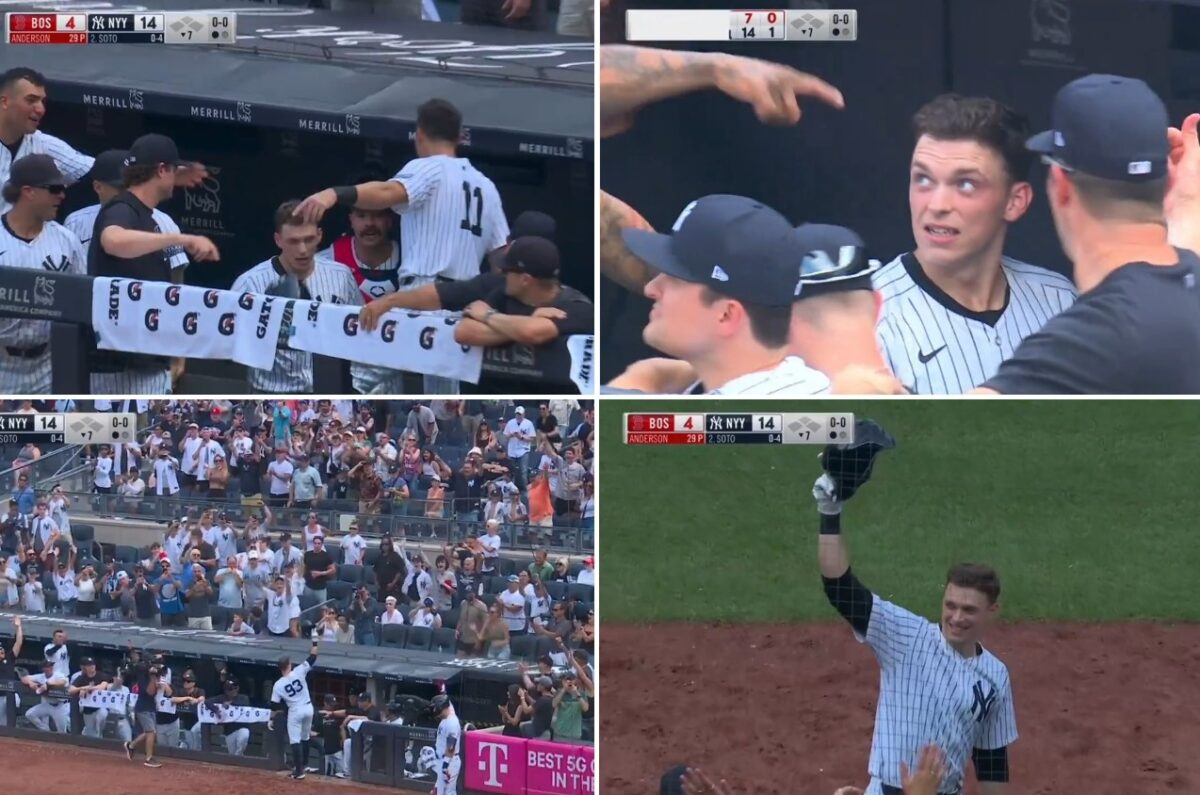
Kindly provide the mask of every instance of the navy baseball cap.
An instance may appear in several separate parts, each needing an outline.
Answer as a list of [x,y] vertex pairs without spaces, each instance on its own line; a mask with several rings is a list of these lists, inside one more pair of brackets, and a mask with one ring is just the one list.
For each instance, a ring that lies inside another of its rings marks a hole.
[[630,229],[623,230],[623,238],[632,253],[657,270],[685,281],[705,285],[721,295],[751,304],[774,306],[791,305],[797,292],[801,252],[796,244],[792,224],[778,212],[753,199],[732,195],[709,195],[692,202],[681,213],[669,234]]
[[128,155],[128,150],[111,149],[103,152],[96,156],[93,166],[89,174],[91,180],[101,182],[113,186],[121,186],[123,182],[122,174],[125,160]]
[[680,765],[671,768],[664,773],[660,781],[660,795],[683,795],[682,780],[688,769],[687,765]]
[[150,133],[142,136],[134,141],[129,150],[124,161],[124,165],[161,165],[174,166],[179,165],[181,161],[178,149],[174,141],[165,135],[154,133]]
[[12,162],[9,175],[8,183],[17,187],[64,186],[69,182],[60,171],[56,163],[50,155],[42,154],[30,154],[17,159]]
[[555,244],[547,238],[535,236],[524,236],[514,240],[506,253],[502,271],[527,274],[539,279],[552,279],[558,277],[560,266],[559,253]]
[[860,235],[850,228],[836,225],[809,223],[795,228],[795,239],[804,253],[800,267],[800,299],[837,292],[865,289],[872,290],[871,274],[881,266],[880,261],[868,258],[865,244]]
[[556,234],[556,222],[552,217],[545,213],[537,211],[525,211],[516,218],[511,228],[509,239],[510,243],[518,238],[527,236],[544,238],[553,242]]
[[1146,83],[1137,79],[1105,74],[1093,74],[1071,81],[1056,94],[1052,111],[1052,129],[1039,133],[1028,140],[1026,148],[1055,160],[1068,169],[1114,181],[1141,182],[1164,178],[1167,174],[1169,116],[1164,103]]

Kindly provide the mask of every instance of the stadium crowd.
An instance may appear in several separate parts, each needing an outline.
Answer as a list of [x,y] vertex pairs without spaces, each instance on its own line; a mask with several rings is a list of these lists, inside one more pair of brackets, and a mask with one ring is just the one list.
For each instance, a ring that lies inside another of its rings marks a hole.
[[[234,636],[301,637],[315,632],[322,642],[438,651],[521,662],[522,681],[498,709],[497,723],[509,735],[570,740],[592,739],[595,562],[591,554],[575,562],[538,546],[526,561],[506,553],[517,533],[535,543],[556,521],[591,527],[592,408],[568,400],[538,404],[536,423],[509,401],[292,401],[98,401],[98,406],[65,402],[0,401],[0,411],[132,410],[145,420],[142,442],[118,448],[79,448],[80,467],[94,484],[92,495],[73,494],[39,478],[39,461],[55,452],[25,445],[12,457],[13,494],[0,521],[0,608],[31,614],[61,614],[96,622],[129,621],[145,626],[210,630]],[[74,674],[68,670],[62,629],[45,649],[46,670],[20,679],[8,668],[22,653],[20,634],[0,662],[0,680],[24,684],[30,724],[42,730],[69,731],[74,702],[76,732],[129,740],[129,711],[78,705],[89,690],[119,692],[131,684],[126,665],[101,674],[87,656]],[[181,496],[180,518],[169,520],[161,538],[142,548],[99,544],[71,505],[136,516],[144,502]],[[348,763],[340,754],[355,720],[399,720],[396,707],[375,708],[364,693],[343,705],[330,693],[313,735],[323,737],[326,773],[345,774]],[[160,714],[159,743],[199,749],[201,730],[197,715],[205,693],[192,671],[181,671],[170,698],[178,710]],[[437,543],[399,531],[368,539],[362,527],[388,513],[425,520],[435,504],[440,518],[460,518],[484,531]],[[220,724],[227,753],[244,754],[253,725]],[[234,681],[223,676],[212,699],[250,706]],[[349,507],[342,533],[339,506]]]

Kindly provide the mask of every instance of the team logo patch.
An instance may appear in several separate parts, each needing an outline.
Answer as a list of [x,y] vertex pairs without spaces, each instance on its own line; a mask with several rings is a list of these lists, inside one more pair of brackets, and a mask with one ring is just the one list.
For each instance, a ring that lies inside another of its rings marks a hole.
[[50,271],[59,272],[65,272],[70,266],[70,260],[64,255],[60,254],[56,262],[53,255],[47,256],[42,263],[43,268]]

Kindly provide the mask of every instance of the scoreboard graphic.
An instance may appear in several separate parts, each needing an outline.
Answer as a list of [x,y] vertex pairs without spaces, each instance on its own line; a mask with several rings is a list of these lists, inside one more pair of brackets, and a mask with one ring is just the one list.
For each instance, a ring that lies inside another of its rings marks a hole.
[[853,9],[765,9],[761,10],[633,9],[626,11],[626,40],[632,43],[676,41],[692,42],[715,41],[754,42],[853,42],[858,40],[859,30],[858,11]]
[[53,13],[9,12],[5,14],[5,42],[11,45],[52,44],[72,45],[93,44],[230,44],[236,41],[236,14],[223,11],[192,11],[188,12],[91,13],[57,14]]
[[626,445],[671,445],[792,444],[807,445],[850,444],[854,442],[855,424],[853,413],[807,413],[625,413],[624,418],[624,434]]
[[92,412],[55,414],[37,413],[18,413],[0,414],[0,444],[57,444],[113,445],[136,441],[136,415],[132,413],[112,413]]

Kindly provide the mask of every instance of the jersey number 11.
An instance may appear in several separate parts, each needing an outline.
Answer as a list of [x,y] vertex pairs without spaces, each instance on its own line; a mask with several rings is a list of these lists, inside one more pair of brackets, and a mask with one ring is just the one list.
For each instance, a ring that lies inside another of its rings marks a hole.
[[[465,216],[461,223],[461,229],[469,231],[476,237],[482,237],[482,224],[483,201],[482,190],[478,187],[474,187],[465,180],[462,184],[464,194]],[[472,196],[475,201],[475,224],[471,223]]]

